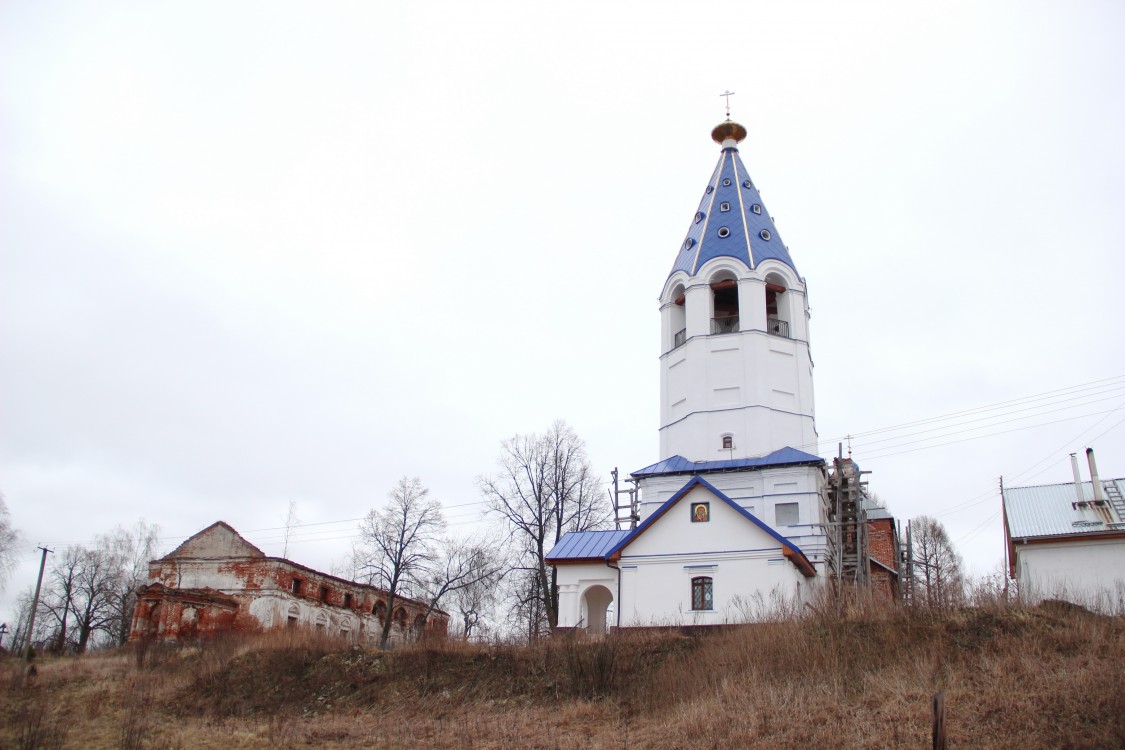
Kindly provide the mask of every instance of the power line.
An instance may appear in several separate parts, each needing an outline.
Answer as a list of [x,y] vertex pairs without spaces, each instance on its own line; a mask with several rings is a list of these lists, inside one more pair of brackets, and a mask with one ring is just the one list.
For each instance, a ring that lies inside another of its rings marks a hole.
[[[1002,414],[996,414],[918,431],[871,441],[857,443],[853,442],[853,448],[860,448],[891,441],[897,441],[905,438],[932,432],[938,432],[978,422],[990,422],[989,424],[981,425],[963,430],[962,432],[974,429],[984,429],[991,426],[1008,423],[1022,419],[1029,419],[1048,414],[1057,413],[1078,407],[1115,399],[1119,394],[1108,396],[1054,409],[1043,410],[1045,406],[1052,406],[1056,404],[1045,404],[1016,410]],[[1026,414],[1006,420],[992,421],[1002,417],[1018,413],[1023,411],[1031,411],[1035,413]],[[1091,394],[1064,400],[1056,403],[1088,398]],[[953,431],[946,434],[959,434]]]
[[947,413],[935,416],[884,427],[858,432],[854,432],[821,442],[836,443],[849,437],[854,438],[887,432],[939,421],[946,421],[961,416],[994,410],[1020,403],[1047,399],[1060,395],[1068,395],[1073,392],[1103,388],[1112,381],[1121,381],[1118,385],[1125,385],[1125,374],[1080,384],[986,405]]
[[[864,458],[865,462],[913,452],[952,445],[979,439],[1018,432],[1061,423],[1112,412],[1113,410],[1109,412],[1100,412],[1064,418],[1047,422],[969,437],[937,444],[880,454],[875,456],[868,456]],[[898,446],[887,446],[893,448]],[[906,445],[911,443],[903,443]]]

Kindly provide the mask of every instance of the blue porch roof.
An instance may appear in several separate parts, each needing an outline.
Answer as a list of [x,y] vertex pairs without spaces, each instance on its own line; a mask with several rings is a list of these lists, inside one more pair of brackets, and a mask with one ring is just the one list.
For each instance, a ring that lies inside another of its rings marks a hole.
[[571,560],[604,558],[608,551],[629,534],[629,530],[618,530],[616,531],[597,531],[569,532],[562,537],[546,556],[546,561]]
[[773,466],[816,463],[823,464],[825,460],[818,456],[790,447],[784,447],[765,456],[750,458],[727,459],[711,461],[691,461],[681,456],[677,455],[631,473],[631,477],[638,478],[663,475],[707,473],[745,469],[758,469]]

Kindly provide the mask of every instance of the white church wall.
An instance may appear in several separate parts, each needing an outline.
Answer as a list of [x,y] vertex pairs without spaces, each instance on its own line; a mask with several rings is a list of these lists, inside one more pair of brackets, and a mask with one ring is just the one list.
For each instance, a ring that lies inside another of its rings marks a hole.
[[[778,540],[740,514],[704,487],[695,487],[622,551],[619,563],[622,570],[621,615],[623,625],[714,624],[747,620],[751,603],[771,596],[774,591],[795,592],[803,577],[793,564],[783,556]],[[692,579],[699,576],[711,577],[713,605],[709,610],[692,610]],[[706,502],[710,521],[693,522],[693,505]]]
[[[761,470],[709,473],[702,475],[711,484],[749,512],[790,540],[803,551],[820,573],[824,573],[826,549],[825,525],[826,521],[822,497],[823,471],[817,466],[784,466],[766,468]],[[683,487],[691,477],[683,475],[647,477],[641,480],[640,517],[642,521]],[[798,503],[798,520],[796,524],[779,526],[775,523],[778,503]]]
[[[788,601],[810,590],[813,582],[805,578],[791,561],[784,557],[779,541],[734,510],[703,486],[694,488],[623,550],[620,560],[615,564],[620,570],[620,589],[617,569],[602,562],[558,565],[560,627],[586,627],[591,624],[591,615],[584,607],[585,594],[594,587],[604,587],[613,595],[612,614],[625,626],[716,624],[748,621],[766,615],[780,596]],[[692,578],[703,576],[711,578],[713,606],[706,610],[692,610]],[[707,503],[710,521],[692,522],[692,504]]]
[[[676,625],[707,625],[751,621],[768,613],[769,603],[783,597],[798,595],[806,581],[793,564],[782,556],[778,547],[772,549],[740,554],[715,554],[651,559],[628,557],[622,558],[622,626]],[[692,610],[692,579],[699,576],[712,578],[713,608],[705,611]]]
[[759,330],[694,338],[662,356],[661,459],[677,455],[696,461],[732,457],[722,452],[722,434],[734,434],[736,447],[733,457],[764,455],[785,445],[813,452],[817,443],[810,361],[805,342],[771,335]]

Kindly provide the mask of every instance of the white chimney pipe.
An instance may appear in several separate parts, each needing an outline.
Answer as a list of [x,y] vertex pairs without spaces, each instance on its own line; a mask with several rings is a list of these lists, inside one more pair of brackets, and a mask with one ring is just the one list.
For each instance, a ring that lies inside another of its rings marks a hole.
[[1087,448],[1086,452],[1093,486],[1094,496],[1094,500],[1104,502],[1107,500],[1103,486],[1098,475],[1093,448]]
[[1077,502],[1081,503],[1085,501],[1079,466],[1076,453],[1071,453],[1070,456],[1072,467],[1074,483],[1076,492]]

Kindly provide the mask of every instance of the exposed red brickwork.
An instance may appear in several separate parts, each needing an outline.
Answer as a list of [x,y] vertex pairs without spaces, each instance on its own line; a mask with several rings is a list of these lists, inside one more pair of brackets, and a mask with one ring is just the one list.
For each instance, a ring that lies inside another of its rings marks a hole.
[[879,518],[873,520],[869,520],[867,526],[868,552],[871,559],[871,587],[873,591],[889,599],[897,599],[900,593],[898,577],[892,571],[898,571],[897,561],[898,547],[896,529],[892,518]]
[[[253,632],[271,628],[298,626],[317,628],[358,642],[372,641],[380,634],[388,595],[384,590],[325,574],[281,558],[269,558],[240,537],[230,526],[220,522],[191,538],[166,557],[150,563],[149,584],[139,591],[130,638],[185,639],[226,632]],[[449,616],[439,609],[429,612],[423,602],[396,597],[393,634],[396,639],[446,634]]]

